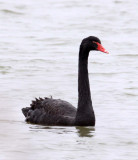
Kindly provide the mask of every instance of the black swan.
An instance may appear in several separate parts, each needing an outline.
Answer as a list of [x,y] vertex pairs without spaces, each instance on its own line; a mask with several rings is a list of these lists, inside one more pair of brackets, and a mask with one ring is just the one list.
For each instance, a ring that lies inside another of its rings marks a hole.
[[78,75],[78,107],[77,109],[69,103],[65,101],[59,99],[47,98],[41,98],[37,99],[37,97],[30,105],[30,107],[23,108],[22,111],[24,115],[26,118],[26,122],[32,123],[34,124],[62,126],[95,126],[95,116],[92,104],[91,95],[89,84],[88,69],[87,70],[88,64],[88,60],[89,52],[92,50],[100,51],[106,53],[108,53],[103,47],[100,40],[97,37],[91,36],[82,40],[82,42],[80,46],[79,55],[79,63],[78,68],[79,66]]

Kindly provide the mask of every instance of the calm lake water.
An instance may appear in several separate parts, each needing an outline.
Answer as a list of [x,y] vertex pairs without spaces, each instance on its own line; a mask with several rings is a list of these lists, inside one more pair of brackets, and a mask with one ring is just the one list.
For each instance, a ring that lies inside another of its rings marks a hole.
[[[93,159],[98,160],[134,160],[138,159],[138,67],[138,29],[137,25],[138,15],[138,0],[104,0],[106,1],[98,0],[94,1],[86,0],[38,0],[40,1],[28,0],[21,1],[15,0],[0,0],[0,110],[0,160],[56,160],[83,160],[89,160]],[[23,120],[25,119],[20,108],[28,106],[35,97],[43,97],[52,95],[55,98],[60,98],[68,101],[77,107],[77,84],[78,56],[79,46],[82,39],[91,35],[96,36],[100,38],[104,47],[110,52],[109,56],[100,52],[91,52],[89,59],[89,72],[90,82],[93,104],[96,116],[96,127],[59,127],[41,126],[28,124]]]

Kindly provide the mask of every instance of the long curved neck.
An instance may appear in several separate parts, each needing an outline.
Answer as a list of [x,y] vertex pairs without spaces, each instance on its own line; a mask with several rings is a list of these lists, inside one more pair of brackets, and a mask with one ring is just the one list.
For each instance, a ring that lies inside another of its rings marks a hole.
[[[88,56],[85,57],[82,56],[82,52],[86,52],[87,53],[84,53],[88,55],[89,53],[88,51],[84,50],[80,50],[79,57],[79,63],[78,78],[78,106],[79,110],[83,110],[82,111],[89,109],[86,106],[90,106],[88,105],[92,104],[91,99],[91,95],[89,83],[88,70]],[[85,104],[85,107],[84,105]]]
[[88,50],[84,48],[80,47],[79,58],[79,63],[78,80],[78,107],[76,117],[76,125],[87,126],[94,126],[95,124],[95,118],[93,109],[92,104],[90,88],[89,84],[88,69],[88,62],[89,50]]

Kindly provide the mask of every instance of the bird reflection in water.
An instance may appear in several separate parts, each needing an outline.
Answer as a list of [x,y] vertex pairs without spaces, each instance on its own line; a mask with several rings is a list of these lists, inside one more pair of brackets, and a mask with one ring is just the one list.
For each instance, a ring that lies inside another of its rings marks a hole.
[[[61,126],[63,127],[59,126],[45,126],[37,125],[33,125],[30,127],[30,131],[36,132],[43,131],[45,129],[49,131],[50,132],[55,132],[59,134],[71,133],[75,132],[74,133],[76,132],[77,133],[79,137],[93,137],[95,133],[95,128],[93,127],[89,127],[91,126],[87,127],[81,126],[71,127],[67,127]],[[76,131],[74,130],[76,127]]]
[[79,137],[93,137],[95,132],[95,128],[93,127],[85,127],[77,126],[76,129]]

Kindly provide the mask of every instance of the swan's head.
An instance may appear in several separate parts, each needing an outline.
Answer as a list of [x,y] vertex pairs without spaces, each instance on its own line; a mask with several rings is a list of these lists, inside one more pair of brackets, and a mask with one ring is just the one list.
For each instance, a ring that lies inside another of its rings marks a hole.
[[106,51],[106,50],[101,44],[101,42],[99,38],[92,36],[90,36],[82,40],[81,47],[85,48],[87,50],[92,51],[90,50],[100,51],[108,54],[110,52]]

